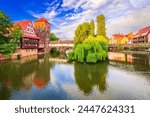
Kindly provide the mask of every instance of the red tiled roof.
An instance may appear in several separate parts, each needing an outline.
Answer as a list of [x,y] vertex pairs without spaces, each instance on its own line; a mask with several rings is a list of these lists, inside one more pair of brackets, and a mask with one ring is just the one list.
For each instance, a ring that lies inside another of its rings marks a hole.
[[35,21],[36,22],[46,22],[50,24],[47,20],[46,18],[40,18]]
[[38,36],[34,35],[26,35],[24,31],[25,30],[27,25],[30,23],[32,23],[32,21],[28,20],[22,20],[24,21],[15,22],[13,26],[14,28],[21,27],[22,30],[24,34],[23,37],[25,37],[31,39],[40,39]]
[[13,26],[15,27],[13,28],[21,27],[23,31],[25,29],[27,25],[32,21],[28,20],[22,20],[24,21],[15,22]]
[[150,26],[143,28],[138,31],[136,35],[140,36],[145,33],[146,36],[150,31]]
[[39,88],[41,88],[45,87],[46,83],[47,82],[43,79],[41,78],[37,78],[33,80],[34,85]]
[[122,34],[115,34],[113,35],[115,39],[120,40],[125,36]]
[[133,38],[128,38],[128,41],[133,40]]

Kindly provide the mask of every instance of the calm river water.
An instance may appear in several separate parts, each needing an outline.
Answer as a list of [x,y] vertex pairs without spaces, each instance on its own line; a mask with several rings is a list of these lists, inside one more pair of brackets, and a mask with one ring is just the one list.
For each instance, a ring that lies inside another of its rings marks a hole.
[[59,59],[55,59],[58,60],[54,62],[55,58],[52,63],[52,59],[48,56],[33,56],[25,58],[19,60],[0,62],[0,99],[17,100],[49,100],[56,99],[61,100],[66,99],[70,100],[79,99],[106,99],[104,100],[115,99],[123,100],[130,99],[150,99],[150,54],[141,55],[135,54],[129,54],[117,53],[109,52],[109,60],[105,62],[100,62],[96,64],[76,63],[62,63],[58,62]]

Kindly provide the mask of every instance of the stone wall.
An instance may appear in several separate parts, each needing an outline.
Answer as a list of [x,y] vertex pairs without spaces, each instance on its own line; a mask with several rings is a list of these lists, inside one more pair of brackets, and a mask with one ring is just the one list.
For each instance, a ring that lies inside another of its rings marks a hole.
[[26,56],[37,55],[37,49],[21,49],[20,51],[20,55],[23,57]]
[[38,53],[37,49],[19,49],[13,54],[12,54],[11,58],[14,59],[16,59],[19,54],[20,56],[21,57],[29,56],[33,55],[37,55]]

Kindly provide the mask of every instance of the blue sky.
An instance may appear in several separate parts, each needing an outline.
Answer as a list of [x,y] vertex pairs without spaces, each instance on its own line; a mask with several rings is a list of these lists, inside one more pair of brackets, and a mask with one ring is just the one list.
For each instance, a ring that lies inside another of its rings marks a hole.
[[34,21],[38,18],[43,17],[47,18],[50,23],[51,23],[51,32],[54,32],[61,39],[73,39],[74,33],[75,30],[78,25],[79,24],[86,21],[95,20],[96,16],[101,13],[105,15],[106,19],[106,22],[107,34],[110,38],[112,34],[117,33],[128,33],[132,31],[135,32],[139,29],[143,27],[148,26],[150,25],[150,0],[0,0],[0,10],[1,10],[11,17],[13,22],[22,20],[27,19]]

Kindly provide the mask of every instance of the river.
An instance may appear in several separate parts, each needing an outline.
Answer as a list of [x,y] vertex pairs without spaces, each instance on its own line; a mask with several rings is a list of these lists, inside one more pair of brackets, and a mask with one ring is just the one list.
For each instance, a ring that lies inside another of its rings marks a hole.
[[140,99],[144,100],[146,99],[150,99],[150,54],[124,54],[122,53],[108,52],[109,60],[95,64],[77,63],[67,63],[60,59],[53,59],[47,55],[42,55],[26,57],[19,60],[7,61],[0,62],[0,100],[64,100],[68,100],[83,99],[88,100],[92,99],[97,100],[130,100],[134,99],[135,100]]

